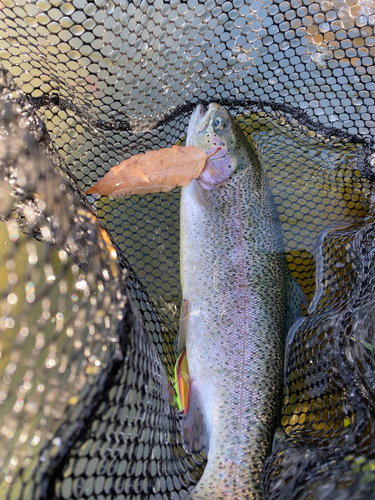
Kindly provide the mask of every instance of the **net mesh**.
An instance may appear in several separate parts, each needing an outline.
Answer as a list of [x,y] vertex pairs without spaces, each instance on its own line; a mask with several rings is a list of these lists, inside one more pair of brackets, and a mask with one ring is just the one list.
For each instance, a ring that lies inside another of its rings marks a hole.
[[207,458],[203,452],[190,454],[183,448],[171,380],[175,358],[174,344],[181,297],[179,278],[179,191],[123,198],[87,197],[82,193],[114,165],[133,154],[183,142],[189,116],[196,103],[220,102],[228,108],[257,143],[272,187],[281,223],[289,267],[310,301],[309,311],[294,328],[286,349],[284,402],[281,421],[288,437],[265,462],[262,483],[264,498],[369,498],[374,488],[374,426],[373,208],[375,109],[375,7],[366,0],[333,2],[285,1],[129,1],[41,0],[34,2],[3,0],[0,5],[0,55],[4,69],[0,76],[1,132],[0,228],[1,380],[1,494],[8,499],[174,499],[183,498],[200,478]]

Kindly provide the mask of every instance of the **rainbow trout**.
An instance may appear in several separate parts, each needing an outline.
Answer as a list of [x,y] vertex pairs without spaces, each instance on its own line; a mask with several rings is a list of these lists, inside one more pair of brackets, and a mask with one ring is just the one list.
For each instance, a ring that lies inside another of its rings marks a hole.
[[[223,499],[240,500],[261,498],[260,478],[263,462],[271,450],[273,438],[280,416],[284,346],[285,342],[288,310],[288,288],[294,288],[287,264],[278,215],[262,164],[254,144],[247,139],[238,124],[224,108],[216,104],[210,104],[206,113],[202,105],[198,105],[191,117],[188,128],[187,145],[193,145],[210,155],[220,148],[207,162],[200,178],[182,189],[181,208],[181,277],[184,302],[179,341],[180,350],[186,345],[186,354],[190,384],[189,400],[183,434],[187,443],[204,443],[208,450],[208,462],[202,477],[197,485],[187,496],[189,500]],[[293,290],[296,304],[300,311],[301,299]]]

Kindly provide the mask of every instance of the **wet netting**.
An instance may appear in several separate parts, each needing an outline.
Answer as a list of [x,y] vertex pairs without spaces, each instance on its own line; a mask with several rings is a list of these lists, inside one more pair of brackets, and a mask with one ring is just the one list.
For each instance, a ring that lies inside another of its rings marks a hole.
[[228,108],[257,145],[272,188],[282,228],[289,268],[305,293],[309,306],[288,336],[285,358],[285,385],[281,421],[287,436],[264,463],[262,479],[263,499],[369,499],[375,496],[375,210],[375,6],[371,0],[310,1],[248,0],[169,0],[72,0],[0,0],[0,173],[0,476],[0,497],[12,500],[69,500],[182,499],[198,482],[207,460],[204,452],[188,453],[180,436],[181,421],[172,384],[181,297],[179,270],[179,191],[118,198],[87,196],[83,193],[116,164],[134,154],[183,142],[189,117],[197,103],[219,102]]

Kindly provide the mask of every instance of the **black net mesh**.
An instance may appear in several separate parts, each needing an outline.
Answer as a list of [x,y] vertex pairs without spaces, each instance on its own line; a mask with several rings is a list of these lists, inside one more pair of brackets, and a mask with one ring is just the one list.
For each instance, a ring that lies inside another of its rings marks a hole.
[[0,74],[1,143],[0,147],[1,283],[0,436],[1,496],[11,499],[182,499],[201,477],[206,458],[205,453],[188,454],[183,447],[171,379],[176,356],[174,347],[181,296],[179,277],[179,191],[121,198],[87,197],[82,193],[114,165],[133,154],[183,142],[189,116],[196,103],[222,102],[255,140],[266,167],[280,218],[290,270],[305,292],[310,305],[286,345],[285,395],[281,422],[288,436],[265,462],[262,483],[265,499],[372,498],[374,487],[374,377],[373,258],[375,149],[372,137],[375,133],[375,6],[367,0],[347,0],[331,2],[246,0],[170,1],[40,0],[33,2],[2,0],[0,4],[0,54],[5,71]]

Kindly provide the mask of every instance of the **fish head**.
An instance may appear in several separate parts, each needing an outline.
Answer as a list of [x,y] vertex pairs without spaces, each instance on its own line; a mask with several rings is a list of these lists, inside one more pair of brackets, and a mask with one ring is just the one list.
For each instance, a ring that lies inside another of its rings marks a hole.
[[206,189],[213,189],[222,185],[228,180],[233,173],[248,167],[250,163],[249,154],[255,155],[255,147],[245,136],[238,123],[225,108],[215,103],[210,103],[206,113],[202,104],[198,104],[191,116],[189,123],[186,144],[187,146],[192,145],[205,152],[208,155],[214,155],[208,159],[200,177],[198,179],[202,187]]

